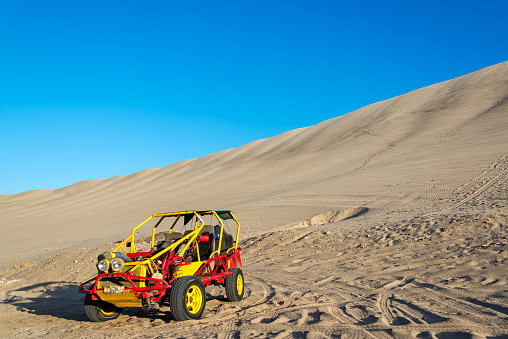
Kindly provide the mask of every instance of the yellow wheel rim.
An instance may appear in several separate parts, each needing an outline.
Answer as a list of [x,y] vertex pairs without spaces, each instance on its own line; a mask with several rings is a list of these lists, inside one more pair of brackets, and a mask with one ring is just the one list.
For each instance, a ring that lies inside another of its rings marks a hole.
[[203,296],[202,292],[200,288],[196,286],[190,286],[187,290],[186,295],[186,299],[185,301],[186,307],[189,313],[194,314],[198,313],[201,309],[203,305]]
[[100,313],[105,316],[108,317],[113,316],[118,312],[109,312],[105,311],[102,309],[100,309]]
[[237,286],[237,291],[238,295],[242,295],[243,291],[243,279],[242,275],[239,274],[237,277],[236,288]]
[[[106,317],[110,317],[113,316],[118,313],[116,309],[110,305],[106,304],[105,306],[103,302],[100,302],[99,305],[99,313]],[[112,311],[108,311],[108,309],[111,310],[112,308]]]

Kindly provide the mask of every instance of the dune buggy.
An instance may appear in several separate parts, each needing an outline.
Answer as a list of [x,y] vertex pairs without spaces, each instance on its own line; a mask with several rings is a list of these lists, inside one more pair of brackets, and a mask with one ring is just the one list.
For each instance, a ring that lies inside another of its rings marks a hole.
[[[136,307],[156,309],[163,305],[169,306],[173,318],[179,321],[201,318],[206,304],[205,286],[214,285],[224,286],[226,297],[229,301],[241,301],[244,293],[244,280],[242,270],[241,249],[238,245],[241,224],[230,210],[189,211],[153,214],[131,230],[131,234],[110,252],[99,255],[97,265],[98,275],[80,285],[79,292],[85,293],[84,306],[85,312],[90,321],[101,322],[117,318],[124,308]],[[141,227],[152,224],[151,233],[144,242],[135,239]]]

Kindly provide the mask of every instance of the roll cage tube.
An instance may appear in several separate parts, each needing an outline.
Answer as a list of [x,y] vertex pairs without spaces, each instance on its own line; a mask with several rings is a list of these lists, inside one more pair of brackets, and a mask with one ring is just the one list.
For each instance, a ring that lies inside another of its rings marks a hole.
[[212,253],[211,253],[210,257],[216,255],[218,256],[222,250],[222,243],[225,226],[224,224],[224,220],[228,220],[230,219],[234,220],[237,225],[237,230],[235,236],[235,241],[232,247],[225,249],[226,253],[233,249],[237,249],[238,245],[240,230],[240,224],[234,215],[231,211],[210,211],[210,215],[211,214],[215,215],[220,224],[220,229],[219,240],[218,245],[219,243],[218,249]]
[[[131,230],[131,235],[122,241],[118,246],[114,248],[112,252],[115,252],[121,249],[126,253],[136,253],[135,238],[135,234],[137,230],[147,223],[152,219],[157,217],[161,217],[161,218],[152,229],[152,234],[151,245],[153,249],[155,241],[155,231],[165,217],[174,216],[188,215],[192,214],[198,218],[204,226],[204,223],[199,214],[196,213],[196,211],[187,211],[185,212],[179,212],[165,213],[155,214],[150,216]],[[172,229],[175,225],[179,218],[177,218],[171,228]],[[129,250],[127,250],[126,244],[130,242]]]
[[206,215],[214,215],[220,225],[220,229],[218,245],[218,249],[209,256],[219,255],[222,250],[222,243],[225,225],[225,220],[232,220],[236,223],[237,227],[233,246],[225,250],[228,252],[233,249],[237,249],[238,245],[241,225],[232,211],[227,210],[219,211],[210,210],[208,211],[187,211],[155,214],[150,216],[132,229],[131,234],[116,247],[111,252],[115,252],[121,249],[126,253],[136,253],[135,236],[136,231],[154,218],[160,218],[152,228],[151,235],[151,249],[154,250],[155,246],[155,238],[156,230],[166,217],[177,216],[167,233],[172,233],[175,226],[182,216],[186,220],[184,226],[196,216],[196,219],[193,231],[180,239],[170,246],[162,251],[151,257],[151,260],[161,256],[168,251],[176,248],[186,240],[189,240],[178,255],[182,256],[195,240],[205,225],[203,218]]
[[[118,246],[113,249],[113,253],[119,250],[120,249],[124,250],[125,253],[134,253],[136,252],[135,247],[135,232],[144,225],[157,215],[151,215],[146,219],[138,225],[131,230],[131,235],[129,236],[121,242]],[[129,252],[125,246],[130,240],[130,250]]]

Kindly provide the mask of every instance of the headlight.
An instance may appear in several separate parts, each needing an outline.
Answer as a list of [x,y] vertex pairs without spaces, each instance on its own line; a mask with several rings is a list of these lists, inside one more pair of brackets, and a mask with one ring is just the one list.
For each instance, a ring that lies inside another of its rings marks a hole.
[[98,262],[97,265],[98,270],[102,272],[106,272],[108,270],[109,266],[109,261],[107,259],[103,259]]
[[112,270],[116,272],[120,271],[123,267],[124,266],[124,262],[123,260],[119,258],[116,258],[111,261],[111,266]]

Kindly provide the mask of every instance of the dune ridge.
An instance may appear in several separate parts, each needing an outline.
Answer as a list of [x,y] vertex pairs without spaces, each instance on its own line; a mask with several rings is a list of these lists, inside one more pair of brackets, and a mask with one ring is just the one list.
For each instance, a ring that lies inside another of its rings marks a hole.
[[123,233],[125,226],[150,214],[171,210],[230,208],[238,212],[247,231],[254,232],[301,221],[320,213],[346,206],[369,206],[371,215],[381,218],[395,210],[402,215],[423,213],[420,208],[414,211],[410,206],[420,199],[426,214],[439,209],[457,187],[465,184],[506,154],[507,136],[506,98],[508,83],[508,63],[504,62],[458,78],[414,91],[398,97],[379,102],[313,126],[297,129],[272,138],[255,141],[238,148],[226,150],[197,159],[186,160],[161,168],[100,180],[88,180],[53,191],[34,191],[0,197],[0,215],[3,231],[13,235],[13,245],[22,242],[22,236],[16,237],[17,229],[43,230],[41,239],[54,248],[59,244],[50,244],[56,230],[62,242],[95,237],[81,231],[95,227],[107,238]]

